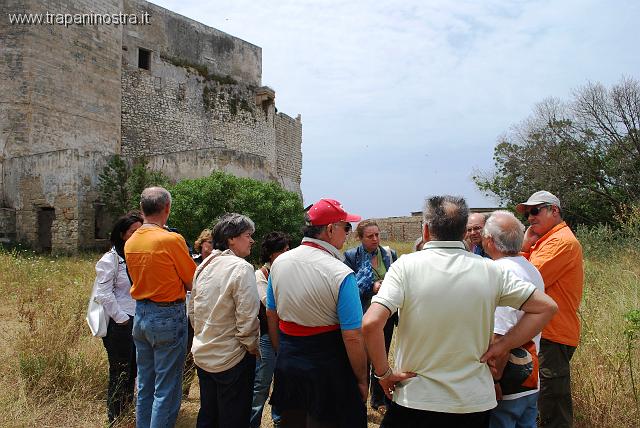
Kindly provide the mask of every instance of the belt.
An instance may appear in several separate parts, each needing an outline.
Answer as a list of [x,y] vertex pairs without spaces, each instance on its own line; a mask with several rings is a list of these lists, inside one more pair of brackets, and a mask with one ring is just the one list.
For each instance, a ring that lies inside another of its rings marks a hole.
[[142,302],[151,303],[155,304],[156,306],[163,307],[167,307],[174,306],[182,304],[186,301],[182,299],[169,302],[156,302],[150,299],[143,299]]
[[311,336],[333,331],[340,330],[340,324],[332,325],[320,326],[316,326],[310,327],[297,324],[297,323],[280,320],[279,323],[279,329],[284,333],[293,336]]

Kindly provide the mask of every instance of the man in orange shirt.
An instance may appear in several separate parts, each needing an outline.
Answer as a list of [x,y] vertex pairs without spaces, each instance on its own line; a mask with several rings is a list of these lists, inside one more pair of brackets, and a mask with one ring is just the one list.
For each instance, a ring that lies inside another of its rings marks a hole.
[[129,273],[132,280],[131,295],[137,302],[133,328],[133,335],[136,351],[138,374],[138,393],[136,411],[136,427],[174,427],[181,401],[183,365],[187,350],[187,322],[185,304],[186,291],[191,289],[191,283],[196,266],[189,254],[185,240],[182,236],[165,228],[171,206],[171,196],[165,188],[151,186],[142,192],[140,205],[145,217],[144,223],[125,244],[125,254]]
[[570,360],[579,342],[580,334],[580,324],[577,314],[582,295],[584,279],[582,248],[572,231],[562,219],[562,213],[559,198],[547,191],[537,191],[525,202],[517,205],[516,210],[528,219],[530,226],[526,232],[522,248],[523,254],[541,272],[545,285],[545,292],[554,299],[558,306],[558,311],[542,331],[539,359],[541,388],[538,404],[540,419],[540,427],[573,427],[573,416],[570,383]]

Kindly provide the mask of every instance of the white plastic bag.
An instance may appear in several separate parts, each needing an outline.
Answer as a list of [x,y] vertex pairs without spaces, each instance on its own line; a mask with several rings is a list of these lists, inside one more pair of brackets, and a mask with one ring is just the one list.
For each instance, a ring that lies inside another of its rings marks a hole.
[[[109,318],[105,312],[103,305],[96,300],[96,296],[99,283],[98,278],[95,279],[87,310],[86,320],[93,336],[98,337],[106,337]],[[117,253],[113,250],[115,259],[116,267],[113,281],[114,285],[117,278],[118,266]]]
[[88,324],[93,336],[98,337],[105,337],[107,333],[108,320],[102,304],[97,302],[95,298],[98,282],[96,279],[88,306],[86,318],[87,324]]

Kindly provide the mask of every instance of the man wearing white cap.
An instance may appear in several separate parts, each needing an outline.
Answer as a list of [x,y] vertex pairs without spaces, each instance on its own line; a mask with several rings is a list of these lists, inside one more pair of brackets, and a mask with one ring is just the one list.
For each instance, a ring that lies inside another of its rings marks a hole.
[[358,222],[361,217],[347,213],[338,201],[331,199],[322,199],[310,207],[306,215],[307,226],[300,246],[281,255],[273,263],[267,286],[267,315],[271,340],[278,353],[274,377],[274,386],[271,403],[277,406],[282,415],[281,427],[326,427],[363,428],[367,426],[365,402],[367,397],[367,360],[361,331],[362,313],[358,289],[353,271],[343,263],[340,251],[351,229],[351,222]]
[[562,219],[562,213],[559,198],[547,191],[537,191],[525,202],[517,205],[516,210],[528,219],[530,226],[526,232],[522,250],[523,254],[540,272],[544,280],[546,293],[556,301],[559,310],[542,331],[539,357],[541,386],[538,404],[541,427],[573,427],[573,416],[570,383],[570,360],[579,342],[580,332],[580,324],[577,312],[581,300],[584,280],[582,249],[580,244],[568,226]]

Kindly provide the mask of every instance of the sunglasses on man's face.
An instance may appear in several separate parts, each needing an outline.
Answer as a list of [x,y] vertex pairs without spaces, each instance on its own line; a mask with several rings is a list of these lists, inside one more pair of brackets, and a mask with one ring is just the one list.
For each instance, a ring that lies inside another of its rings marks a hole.
[[524,217],[527,218],[531,215],[533,216],[537,216],[540,213],[541,209],[551,206],[551,204],[544,204],[542,205],[533,207],[529,210],[524,212]]
[[352,228],[352,227],[351,223],[346,222],[344,225],[340,225],[340,223],[336,223],[333,225],[342,226],[346,234],[348,234],[351,232]]

